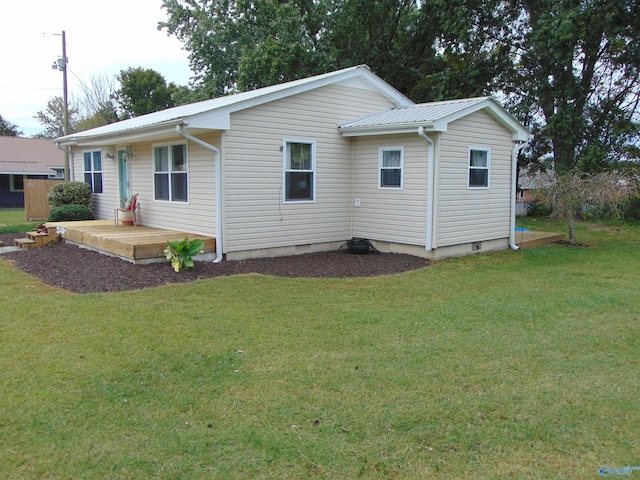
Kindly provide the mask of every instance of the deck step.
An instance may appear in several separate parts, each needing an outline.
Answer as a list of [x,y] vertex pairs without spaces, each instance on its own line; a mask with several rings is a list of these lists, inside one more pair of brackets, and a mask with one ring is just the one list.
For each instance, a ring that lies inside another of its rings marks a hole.
[[48,228],[44,229],[39,229],[39,231],[34,231],[26,232],[26,238],[18,239],[14,239],[14,245],[24,249],[33,248],[43,246],[58,239],[59,236],[56,232],[56,228]]
[[21,238],[19,239],[14,239],[14,246],[24,249],[34,248],[38,246],[35,240],[33,240],[29,238]]

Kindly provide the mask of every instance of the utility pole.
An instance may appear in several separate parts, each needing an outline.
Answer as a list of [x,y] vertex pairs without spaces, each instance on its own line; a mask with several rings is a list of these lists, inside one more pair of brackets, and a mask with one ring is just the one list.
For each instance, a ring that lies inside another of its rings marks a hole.
[[[69,117],[68,98],[67,75],[67,67],[68,59],[66,53],[66,32],[62,30],[62,57],[52,64],[52,68],[63,72],[63,92],[64,114],[64,134],[66,137],[69,133]],[[65,181],[70,181],[70,162],[69,147],[65,151],[65,162],[64,169]]]

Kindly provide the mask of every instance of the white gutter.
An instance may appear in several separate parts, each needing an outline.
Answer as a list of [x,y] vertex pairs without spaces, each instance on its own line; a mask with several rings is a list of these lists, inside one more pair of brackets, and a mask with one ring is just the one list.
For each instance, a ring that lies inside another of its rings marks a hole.
[[512,180],[511,203],[510,233],[509,238],[509,245],[512,250],[518,251],[519,247],[515,243],[516,213],[517,176],[516,178],[517,170],[517,156],[520,150],[526,146],[527,142],[521,142],[515,144],[512,150]]
[[223,243],[222,210],[222,189],[221,166],[221,153],[219,149],[213,145],[207,143],[183,131],[183,125],[176,125],[176,132],[181,136],[214,152],[215,156],[215,167],[216,211],[216,257],[213,261],[213,263],[220,263],[223,259],[222,247]]
[[428,143],[428,154],[427,191],[426,220],[426,242],[425,249],[430,252],[433,248],[433,236],[434,232],[433,223],[434,219],[435,179],[435,143],[428,136],[423,125],[418,128],[418,135]]

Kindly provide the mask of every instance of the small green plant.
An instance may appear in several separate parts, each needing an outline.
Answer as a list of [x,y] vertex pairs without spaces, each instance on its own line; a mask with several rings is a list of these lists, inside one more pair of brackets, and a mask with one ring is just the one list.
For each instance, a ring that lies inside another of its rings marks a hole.
[[200,239],[189,240],[186,236],[182,241],[167,241],[167,246],[164,251],[166,258],[171,260],[171,265],[175,272],[178,272],[183,269],[194,267],[194,263],[193,256],[204,253],[202,249],[204,242]]
[[75,204],[68,204],[52,208],[47,221],[53,222],[66,221],[70,221],[93,220],[94,218],[93,214],[88,206]]
[[64,183],[60,183],[53,186],[47,196],[47,200],[52,208],[59,207],[70,204],[79,205],[83,205],[87,207],[91,206],[92,195],[90,185],[84,182],[66,182]]

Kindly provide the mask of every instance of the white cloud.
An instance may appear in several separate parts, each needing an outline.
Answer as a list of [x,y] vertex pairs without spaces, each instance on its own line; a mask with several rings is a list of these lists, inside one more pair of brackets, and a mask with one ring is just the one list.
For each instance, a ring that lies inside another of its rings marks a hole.
[[183,51],[178,40],[157,29],[158,22],[166,19],[166,12],[161,8],[162,0],[111,0],[107,2],[96,2],[88,0],[33,0],[29,2],[6,2],[2,8],[3,21],[0,30],[0,72],[0,116],[15,124],[28,135],[41,131],[42,127],[33,117],[37,112],[45,109],[48,101],[56,95],[62,95],[62,73],[52,69],[51,65],[62,53],[61,31],[66,31],[68,65],[69,69],[68,81],[70,97],[78,90],[79,81],[88,82],[92,77],[101,76],[113,77],[122,70],[131,67],[151,68],[161,73],[167,81],[185,85],[192,75],[188,63],[188,52]]

